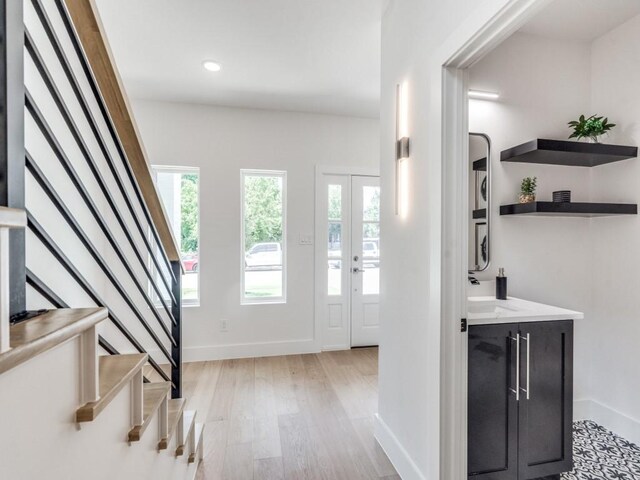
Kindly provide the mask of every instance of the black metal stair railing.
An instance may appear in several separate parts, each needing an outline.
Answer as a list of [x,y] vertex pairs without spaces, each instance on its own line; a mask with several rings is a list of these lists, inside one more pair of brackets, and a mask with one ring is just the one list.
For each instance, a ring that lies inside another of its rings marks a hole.
[[[83,257],[89,258],[106,281],[104,285],[94,285],[70,257],[66,243],[57,243],[53,234],[35,216],[42,216],[27,201],[28,229],[32,237],[42,245],[78,290],[95,304],[109,309],[109,322],[122,337],[128,347],[108,339],[106,330],[99,338],[99,346],[110,355],[128,348],[143,353],[153,349],[162,359],[149,357],[150,364],[161,377],[172,383],[172,398],[181,397],[181,261],[169,259],[83,49],[63,0],[45,0],[31,0],[22,5],[33,12],[23,30],[24,44],[2,42],[7,25],[0,21],[0,43],[3,48],[19,48],[25,52],[24,61],[35,67],[28,70],[38,76],[38,84],[46,87],[33,93],[24,87],[24,115],[29,117],[29,125],[42,141],[32,150],[27,144],[23,158],[17,163],[23,170],[22,183],[43,192],[37,198],[47,202],[47,208],[54,208],[62,220],[59,226],[83,248]],[[76,306],[61,291],[61,286],[48,284],[32,269],[26,268],[24,258],[22,264],[24,279],[13,275],[10,282],[26,284],[54,308],[66,308]],[[24,69],[24,65],[10,66],[5,59],[0,60],[0,82],[8,83],[7,67]],[[25,119],[0,110],[0,122],[21,122],[25,126]],[[10,169],[0,161],[0,194],[3,187],[2,176]],[[72,185],[77,202],[69,203],[67,185]],[[45,174],[54,166],[62,175],[52,179]],[[86,231],[88,218],[99,228]],[[170,377],[158,363],[171,365]],[[5,11],[10,0],[0,0],[0,5]],[[47,94],[46,108],[38,103]],[[60,139],[60,128],[65,128],[63,143]],[[105,288],[116,293],[114,297],[106,294]],[[26,244],[23,237],[21,247],[23,256]],[[62,178],[64,187],[55,183]]]
[[[92,134],[96,140],[130,214],[136,219],[135,225],[148,251],[152,248],[150,242],[142,228],[142,223],[136,214],[130,197],[125,188],[121,177],[110,154],[100,130],[70,65],[69,61],[53,28],[49,19],[43,9],[40,0],[32,0],[33,5],[69,83],[82,110],[84,116],[90,127]],[[157,231],[152,221],[143,199],[117,135],[111,123],[106,122],[116,146],[129,180],[134,187],[138,202],[141,206],[147,222],[151,227],[151,231],[157,244],[162,246]],[[34,61],[45,82],[50,90],[56,93],[56,102],[61,108],[66,110],[42,58],[31,39],[29,33],[25,30],[25,47]],[[92,91],[96,97],[101,99],[86,59],[81,55],[84,73],[90,81]],[[74,34],[72,40],[78,54],[82,53],[74,33],[71,28],[69,19],[65,16],[65,25],[69,27],[68,32]],[[171,272],[171,267],[165,252],[161,248],[166,269]],[[102,102],[98,102],[105,119],[109,118],[108,113]],[[162,270],[157,258],[153,255],[152,260],[158,270]],[[170,292],[171,287],[166,279],[162,277],[166,290]],[[144,264],[146,276],[153,280],[148,269]],[[95,166],[95,160],[93,163],[94,175],[100,175]],[[155,282],[152,285],[157,294],[161,296]],[[73,126],[74,137],[78,136],[77,127]],[[90,159],[91,155],[86,151],[85,156]],[[171,273],[171,280],[176,281],[175,276]],[[65,117],[71,119],[67,111]],[[61,1],[56,3],[62,7]],[[171,294],[171,300],[176,300]],[[168,307],[163,303],[164,309]],[[130,237],[126,238],[131,242]]]

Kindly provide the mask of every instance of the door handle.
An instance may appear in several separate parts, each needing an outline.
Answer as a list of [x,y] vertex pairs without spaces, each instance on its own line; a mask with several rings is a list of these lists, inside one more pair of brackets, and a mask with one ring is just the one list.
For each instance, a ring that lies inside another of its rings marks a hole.
[[355,273],[363,273],[364,271],[364,269],[360,269],[359,267],[354,267],[353,269],[352,267],[352,272]]
[[530,398],[530,360],[531,340],[530,333],[527,333],[526,337],[521,337],[521,340],[525,341],[527,344],[526,367],[526,389],[523,388],[522,391],[526,393],[526,399],[529,400]]
[[520,341],[521,337],[519,333],[518,333],[515,338],[510,336],[510,340],[516,342],[516,386],[515,390],[512,388],[509,389],[516,394],[516,401],[520,401],[520,389],[521,391],[520,384]]

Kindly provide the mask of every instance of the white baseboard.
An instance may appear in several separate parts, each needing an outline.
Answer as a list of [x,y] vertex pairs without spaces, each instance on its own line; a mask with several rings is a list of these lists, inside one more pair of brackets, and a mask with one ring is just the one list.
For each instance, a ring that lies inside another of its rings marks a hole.
[[425,480],[425,478],[411,458],[408,453],[384,421],[376,413],[375,418],[374,434],[377,441],[384,451],[399,475],[404,480]]
[[352,349],[350,345],[338,344],[336,345],[326,345],[322,347],[322,351],[339,351]]
[[216,360],[259,357],[302,354],[309,353],[317,353],[320,351],[315,340],[311,339],[307,340],[301,340],[278,342],[252,343],[244,344],[221,345],[183,348],[183,362],[209,361]]
[[640,445],[640,421],[627,416],[605,405],[590,399],[583,399],[574,402],[574,420],[591,420],[637,445]]

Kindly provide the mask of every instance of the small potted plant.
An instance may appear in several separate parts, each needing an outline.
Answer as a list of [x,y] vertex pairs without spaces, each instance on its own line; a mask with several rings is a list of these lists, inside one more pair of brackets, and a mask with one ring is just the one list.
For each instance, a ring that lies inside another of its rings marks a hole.
[[608,133],[616,125],[608,122],[608,119],[601,116],[593,115],[587,118],[582,114],[577,121],[568,122],[568,125],[573,128],[573,132],[568,138],[575,138],[578,140],[586,138],[594,143],[598,143],[601,136]]
[[537,177],[526,177],[522,180],[521,187],[521,191],[519,197],[519,202],[523,204],[535,202],[536,197],[535,193],[537,184]]

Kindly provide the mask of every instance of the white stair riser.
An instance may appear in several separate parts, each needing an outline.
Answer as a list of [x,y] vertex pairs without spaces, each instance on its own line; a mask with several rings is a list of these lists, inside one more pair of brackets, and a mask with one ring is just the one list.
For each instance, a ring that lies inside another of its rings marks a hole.
[[81,405],[99,400],[99,361],[97,349],[98,345],[98,335],[96,325],[87,330],[80,336],[81,362]]

